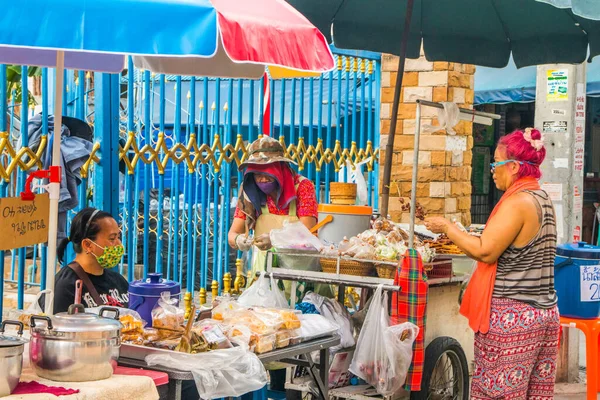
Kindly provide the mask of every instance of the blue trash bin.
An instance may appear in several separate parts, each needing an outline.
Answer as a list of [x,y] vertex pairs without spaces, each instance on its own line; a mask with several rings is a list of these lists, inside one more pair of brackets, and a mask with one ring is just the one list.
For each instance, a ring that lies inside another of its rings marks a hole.
[[600,247],[589,245],[584,242],[580,242],[576,244],[566,244],[558,246],[555,261],[555,288],[557,292],[559,313],[563,316],[572,318],[593,319],[600,317]]

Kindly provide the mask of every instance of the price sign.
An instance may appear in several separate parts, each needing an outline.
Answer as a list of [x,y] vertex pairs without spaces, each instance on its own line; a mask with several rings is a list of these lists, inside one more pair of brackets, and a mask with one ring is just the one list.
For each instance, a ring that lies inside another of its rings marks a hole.
[[580,300],[583,302],[596,302],[600,301],[600,265],[581,265],[580,268]]
[[49,198],[48,194],[38,194],[33,201],[24,201],[20,197],[8,198],[0,198],[0,230],[3,234],[3,238],[0,242],[0,250],[6,250],[23,247],[46,242],[48,237],[49,213]]

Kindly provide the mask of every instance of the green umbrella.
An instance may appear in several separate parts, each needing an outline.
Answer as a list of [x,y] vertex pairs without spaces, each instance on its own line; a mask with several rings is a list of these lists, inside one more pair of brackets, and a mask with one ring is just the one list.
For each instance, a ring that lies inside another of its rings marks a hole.
[[[503,67],[507,65],[511,54],[517,67],[554,63],[567,63],[578,64],[600,53],[600,21],[583,18],[574,14],[571,8],[563,8],[570,3],[575,11],[579,3],[588,4],[589,0],[287,0],[321,30],[325,36],[339,48],[367,50],[400,55],[390,128],[390,132],[395,132],[405,58],[418,58],[422,44],[427,60],[472,64],[491,67]],[[387,216],[392,155],[395,135],[391,133],[387,142],[382,191],[381,214]],[[558,8],[548,3],[563,7]]]

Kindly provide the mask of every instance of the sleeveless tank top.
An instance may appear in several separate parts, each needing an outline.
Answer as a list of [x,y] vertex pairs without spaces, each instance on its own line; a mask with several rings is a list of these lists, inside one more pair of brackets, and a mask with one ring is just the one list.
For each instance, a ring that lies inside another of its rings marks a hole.
[[524,247],[516,247],[511,244],[499,258],[493,296],[512,299],[530,304],[538,308],[552,308],[557,302],[557,298],[554,285],[554,263],[557,239],[555,215],[553,205],[547,193],[542,190],[525,192],[533,196],[537,203],[539,216],[541,222],[539,231],[531,241]]

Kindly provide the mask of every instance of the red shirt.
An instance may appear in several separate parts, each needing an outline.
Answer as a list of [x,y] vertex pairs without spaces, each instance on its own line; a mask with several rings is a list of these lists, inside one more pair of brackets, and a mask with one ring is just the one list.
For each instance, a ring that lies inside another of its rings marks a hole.
[[[313,183],[307,179],[300,180],[301,176],[296,174],[294,177],[294,183],[297,187],[297,194],[296,203],[297,217],[313,217],[318,220],[318,204],[316,198],[316,192]],[[289,206],[283,209],[278,209],[272,198],[268,196],[267,199],[267,205],[270,213],[276,215],[289,215]],[[245,220],[247,216],[236,207],[234,218]]]

